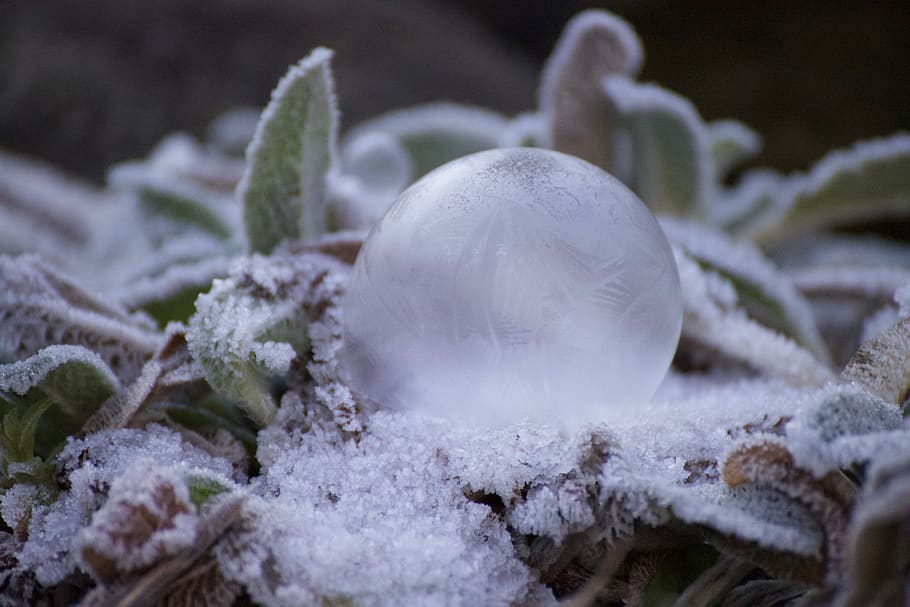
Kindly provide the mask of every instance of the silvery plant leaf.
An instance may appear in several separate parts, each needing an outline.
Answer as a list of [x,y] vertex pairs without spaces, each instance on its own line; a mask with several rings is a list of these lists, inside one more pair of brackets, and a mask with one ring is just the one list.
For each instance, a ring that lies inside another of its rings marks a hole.
[[6,461],[25,461],[35,455],[33,449],[43,456],[47,455],[53,447],[81,429],[83,423],[104,401],[120,390],[120,382],[100,356],[84,347],[75,345],[56,345],[43,348],[28,358],[12,363],[0,365],[0,405],[3,411],[3,454]]
[[317,48],[289,70],[272,93],[272,98],[263,113],[253,139],[247,149],[247,165],[236,192],[243,205],[243,217],[250,251],[268,253],[283,240],[318,237],[327,229],[326,179],[334,160],[338,117],[330,65],[333,52],[324,48]]
[[809,351],[822,363],[829,363],[829,357],[826,346],[817,328],[811,307],[789,277],[781,271],[753,245],[746,241],[736,241],[718,229],[703,224],[664,217],[660,222],[669,239],[705,268],[718,273],[733,284],[739,300],[752,317],[792,338]]
[[80,260],[93,237],[93,220],[102,213],[108,212],[115,202],[109,193],[29,159],[0,150],[0,253],[12,254],[37,253],[57,266],[75,272],[81,270]]
[[[485,109],[450,103],[431,103],[388,113],[358,125],[345,136],[342,146],[343,154],[353,155],[352,148],[362,145],[361,138],[377,132],[390,135],[399,141],[410,157],[410,173],[413,179],[418,178],[435,168],[449,161],[468,154],[500,146],[500,138],[509,126],[509,121],[498,113]],[[354,167],[354,174],[360,174]]]
[[612,14],[598,10],[588,10],[577,15],[567,24],[543,70],[539,95],[539,105],[542,124],[542,144],[585,159],[624,179],[628,170],[627,150],[621,148],[617,111],[614,105],[605,100],[601,85],[605,77],[617,74],[633,77],[637,74],[643,61],[643,52],[640,40],[630,25]]
[[813,230],[888,217],[905,216],[910,208],[910,134],[900,133],[889,137],[856,143],[851,149],[833,151],[816,163],[807,173],[788,176],[775,194],[774,203],[765,213],[740,230],[742,234],[762,242],[769,242]]
[[343,266],[329,258],[318,255],[286,256],[271,258],[255,255],[239,262],[227,278],[215,280],[210,291],[196,300],[196,312],[190,320],[186,337],[190,352],[202,368],[205,378],[216,391],[237,402],[258,424],[267,425],[275,415],[277,404],[270,390],[270,381],[288,374],[293,359],[307,356],[309,344],[306,326],[311,312],[305,304],[308,289],[316,278]]
[[617,119],[615,128],[618,145],[626,148],[628,156],[628,172],[619,168],[618,173],[654,212],[683,216],[706,216],[708,205],[713,195],[714,177],[711,155],[711,143],[706,126],[691,103],[687,99],[655,85],[637,83],[625,76],[608,76],[602,82],[604,102],[615,108]]
[[157,349],[161,338],[154,325],[147,317],[131,314],[121,306],[101,300],[83,289],[71,279],[53,270],[35,256],[27,255],[13,258],[0,255],[0,361],[12,362],[26,358],[51,345],[67,345],[82,346],[98,354],[122,382],[129,382],[137,376],[143,364]]
[[737,294],[732,284],[718,273],[701,267],[695,259],[677,249],[677,260],[684,301],[683,338],[747,364],[755,369],[798,385],[820,386],[833,379],[835,375],[808,350],[781,334],[747,317],[738,306]]
[[716,177],[721,180],[733,169],[742,163],[758,154],[763,146],[761,136],[738,120],[720,120],[708,123],[707,127],[710,151]]

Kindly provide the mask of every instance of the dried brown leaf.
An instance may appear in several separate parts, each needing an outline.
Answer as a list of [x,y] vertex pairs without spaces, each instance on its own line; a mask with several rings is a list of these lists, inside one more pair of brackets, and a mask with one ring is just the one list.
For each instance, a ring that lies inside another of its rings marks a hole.
[[860,385],[880,398],[897,405],[902,405],[910,391],[910,318],[903,318],[883,333],[866,341],[847,364],[841,375],[842,380]]
[[[844,553],[846,530],[855,496],[855,486],[839,471],[833,471],[821,478],[817,478],[807,471],[796,466],[793,456],[782,443],[768,439],[747,444],[734,451],[725,461],[722,471],[723,478],[727,485],[732,488],[754,485],[772,488],[804,505],[819,523],[824,533],[825,542],[824,551],[825,574],[823,578],[804,580],[811,583],[819,584],[839,572]],[[790,576],[782,575],[786,579]]]

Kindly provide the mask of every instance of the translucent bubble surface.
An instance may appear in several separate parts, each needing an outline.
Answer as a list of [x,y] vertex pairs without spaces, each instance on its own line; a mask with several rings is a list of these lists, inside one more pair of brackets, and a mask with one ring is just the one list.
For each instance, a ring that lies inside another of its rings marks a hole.
[[505,423],[525,418],[550,423],[596,420],[605,407],[624,407],[632,411],[652,396],[667,370],[679,338],[682,312],[679,279],[670,247],[653,215],[627,187],[594,165],[563,153],[531,148],[491,150],[467,156],[436,169],[405,190],[370,233],[356,261],[345,303],[345,343],[341,359],[351,386],[384,406],[421,409],[433,415],[484,423]]

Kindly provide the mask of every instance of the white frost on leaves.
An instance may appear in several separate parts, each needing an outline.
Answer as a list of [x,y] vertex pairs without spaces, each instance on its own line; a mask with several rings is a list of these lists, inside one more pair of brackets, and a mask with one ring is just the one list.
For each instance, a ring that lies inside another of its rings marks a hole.
[[853,221],[906,214],[910,205],[906,193],[910,187],[910,134],[899,133],[889,137],[855,143],[850,149],[832,151],[816,163],[807,173],[787,176],[776,193],[774,205],[760,226],[748,232],[750,236],[760,241],[768,241],[799,232],[847,221]]
[[747,308],[763,322],[789,335],[806,348],[820,361],[825,363],[830,361],[826,346],[817,328],[811,307],[791,280],[768,259],[751,242],[734,240],[721,231],[701,223],[681,221],[667,217],[661,220],[661,225],[671,242],[683,248],[690,256],[716,270],[740,286],[740,297]]
[[762,140],[760,135],[739,121],[729,119],[712,122],[707,125],[707,132],[710,145],[711,156],[714,164],[715,174],[720,180],[733,168],[744,161],[759,153],[762,147]]
[[707,128],[693,104],[686,98],[653,84],[641,84],[623,75],[611,75],[602,80],[603,95],[616,110],[620,121],[617,130],[625,134],[630,146],[631,171],[629,185],[653,211],[679,215],[694,215],[707,216],[710,202],[714,194],[714,176]]
[[605,11],[591,10],[580,13],[567,24],[542,72],[539,94],[539,110],[541,123],[539,143],[589,161],[627,182],[631,172],[628,135],[621,127],[617,109],[604,94],[601,84],[606,77],[616,74],[635,77],[643,60],[642,45],[634,31],[627,23]]
[[[608,412],[600,423],[569,434],[547,425],[524,423],[498,429],[457,426],[410,412],[378,411],[366,418],[364,431],[355,439],[296,399],[286,400],[274,424],[260,434],[259,458],[264,468],[258,497],[246,505],[245,527],[216,549],[223,573],[248,587],[254,599],[268,605],[291,605],[345,598],[359,605],[474,604],[552,604],[552,596],[537,582],[506,528],[563,542],[568,533],[581,533],[590,549],[632,533],[637,522],[657,526],[676,520],[707,527],[766,548],[808,556],[819,555],[823,539],[820,527],[800,504],[772,491],[757,488],[727,489],[717,468],[731,448],[754,434],[796,443],[809,437],[780,438],[792,416],[809,416],[818,401],[815,389],[802,389],[767,380],[732,380],[671,376],[653,402],[636,416]],[[482,496],[498,496],[503,511],[493,511]]]
[[800,408],[799,412],[787,426],[788,444],[797,464],[811,471],[819,477],[833,469],[846,468],[855,463],[873,460],[878,456],[905,448],[908,438],[899,408],[865,391],[860,386],[836,385],[827,387],[819,393],[812,395],[810,403]]
[[42,383],[50,373],[69,363],[79,363],[92,368],[96,379],[107,386],[112,393],[120,389],[120,382],[100,356],[84,347],[71,345],[57,345],[45,347],[27,359],[0,366],[0,393],[10,391],[23,396],[32,388]]
[[728,294],[733,288],[719,289],[718,285],[729,282],[713,272],[703,270],[691,257],[676,248],[676,261],[680,276],[684,305],[683,336],[747,364],[771,376],[784,379],[797,385],[820,386],[834,378],[833,373],[806,350],[788,338],[746,317],[743,311],[731,306]]
[[102,563],[113,565],[118,571],[129,572],[145,568],[192,545],[195,538],[198,519],[184,476],[186,469],[176,466],[164,467],[150,459],[135,459],[110,485],[109,496],[103,506],[92,514],[91,523],[80,531],[73,545],[83,569],[91,571]]
[[327,215],[326,178],[335,161],[338,115],[330,64],[334,52],[320,46],[289,69],[272,93],[271,99],[263,112],[253,138],[247,148],[245,169],[236,190],[238,199],[242,201],[247,240],[252,251],[269,252],[283,240],[319,237],[326,229]]
[[100,432],[81,439],[72,439],[57,458],[58,466],[69,485],[53,504],[33,509],[28,531],[28,538],[19,554],[20,564],[36,572],[40,583],[51,586],[58,583],[75,568],[74,542],[83,527],[89,525],[93,513],[104,503],[111,486],[134,462],[145,459],[152,460],[159,466],[174,466],[188,473],[198,469],[209,475],[216,474],[225,479],[224,483],[229,485],[233,467],[227,460],[213,457],[184,441],[178,433],[157,425],[150,425],[143,429],[128,429]]
[[36,256],[26,255],[15,258],[0,256],[0,361],[18,360],[26,357],[49,345],[81,345],[96,352],[112,369],[122,381],[127,382],[136,377],[145,359],[156,350],[160,342],[160,336],[155,332],[153,323],[141,316],[129,314],[124,308],[97,298],[82,289],[67,277],[50,268]]

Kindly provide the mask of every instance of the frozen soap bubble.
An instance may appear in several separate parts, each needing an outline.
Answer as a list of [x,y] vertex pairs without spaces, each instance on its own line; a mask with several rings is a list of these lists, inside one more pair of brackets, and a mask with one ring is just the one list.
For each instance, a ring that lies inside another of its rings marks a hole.
[[594,165],[563,153],[533,148],[495,149],[463,157],[432,171],[403,192],[370,233],[356,261],[344,304],[345,342],[341,357],[350,386],[384,406],[415,409],[454,419],[495,424],[526,419],[558,424],[596,419],[606,408],[634,410],[652,396],[667,371],[679,338],[682,310],[679,280],[671,249],[654,216],[626,186]]

